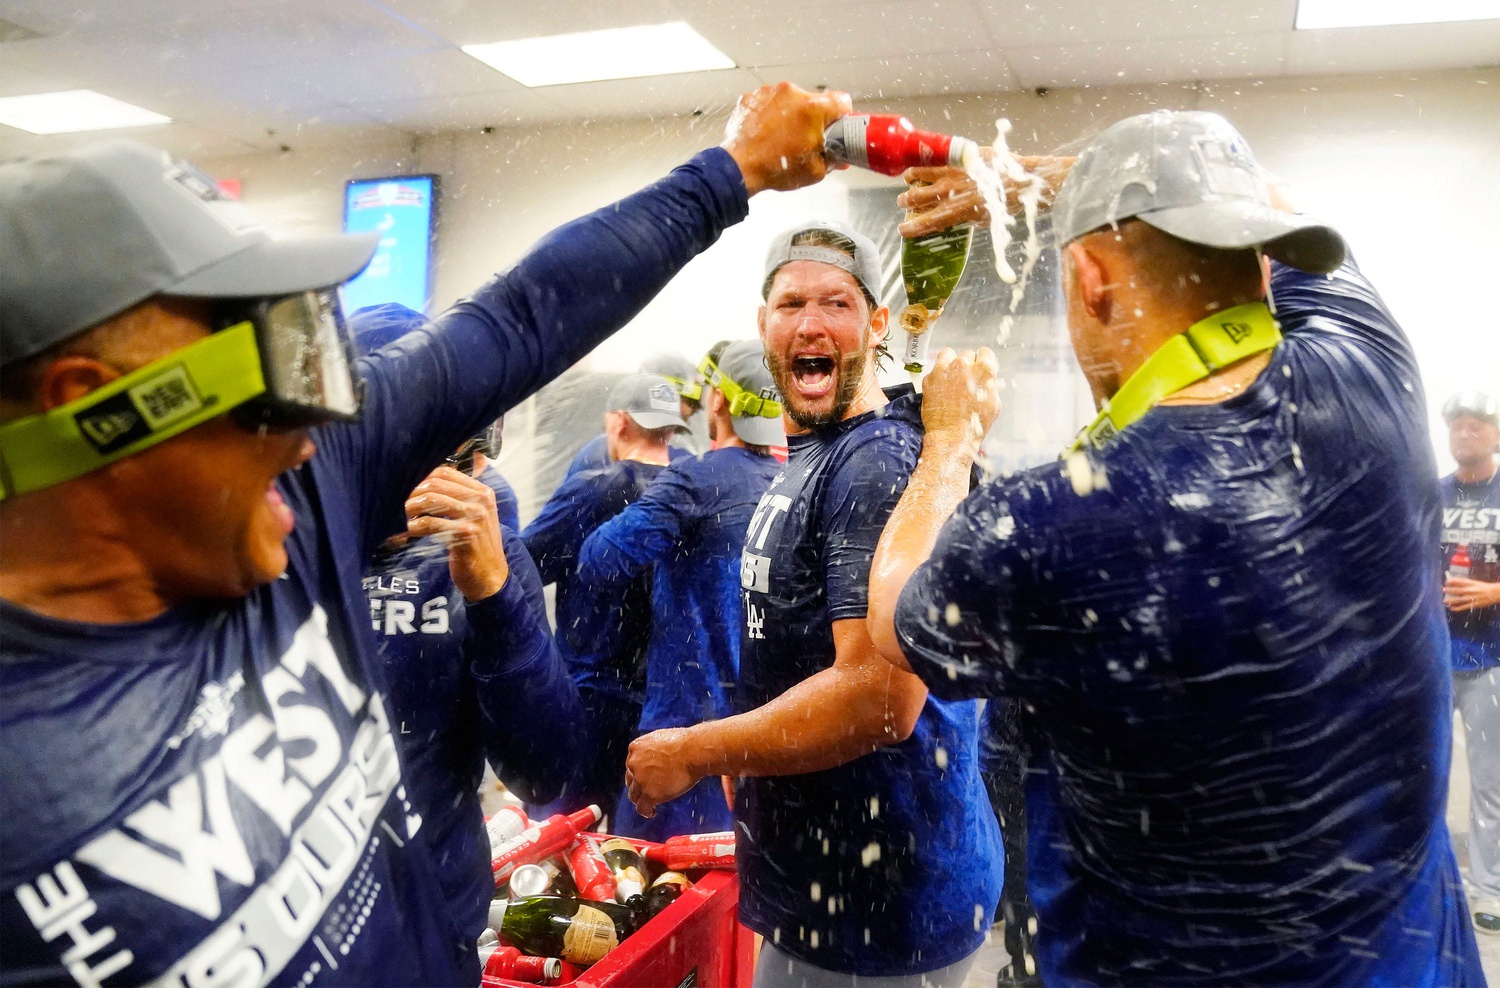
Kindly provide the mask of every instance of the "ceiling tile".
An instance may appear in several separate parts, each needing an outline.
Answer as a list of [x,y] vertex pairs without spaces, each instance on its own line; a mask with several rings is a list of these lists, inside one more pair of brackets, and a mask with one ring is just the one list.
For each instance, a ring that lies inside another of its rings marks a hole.
[[34,135],[0,125],[0,162],[21,157],[56,154],[105,139],[120,138],[135,140],[166,150],[175,156],[193,159],[224,155],[242,154],[256,150],[254,146],[211,130],[181,123],[165,125],[58,135]]
[[369,0],[373,4],[446,38],[456,46],[461,45],[674,21],[685,19],[668,0],[633,0],[617,3],[606,3],[595,0],[549,0],[545,3],[527,4],[469,0]]
[[1135,0],[1109,3],[1096,0],[974,0],[992,33],[1004,47],[1047,47],[1179,37],[1266,33],[1291,30],[1297,0]]
[[727,114],[741,94],[756,89],[761,83],[755,75],[744,69],[724,70],[548,87],[535,90],[560,107],[565,119],[595,119],[609,117],[645,117],[661,115],[684,115],[700,109],[704,115]]
[[849,92],[856,100],[937,94],[1010,91],[1019,87],[1003,55],[991,49],[943,53],[939,58],[928,55],[912,55],[759,67],[754,72],[764,82],[791,81],[805,88],[823,87]]
[[986,48],[994,44],[990,34],[969,0],[914,0],[910,2],[880,2],[834,5],[806,4],[785,12],[768,11],[748,2],[738,12],[693,22],[693,27],[742,66],[751,67],[914,55]]
[[1284,63],[1285,34],[1268,34],[1213,37],[1177,38],[1006,50],[1006,55],[1019,82],[1024,88],[1114,85],[1200,79],[1218,79],[1281,75]]
[[174,47],[209,56],[225,67],[272,66],[319,60],[346,60],[352,57],[386,57],[393,54],[448,47],[448,43],[440,36],[374,6],[353,0],[304,0],[298,3],[230,10],[217,9],[211,5],[184,5],[178,17],[155,21],[152,26]]
[[1500,65],[1500,21],[1474,22],[1292,32],[1289,39],[1287,68],[1290,74],[1323,74],[1476,67]]
[[360,111],[389,126],[413,133],[441,132],[447,130],[475,130],[485,127],[502,127],[567,116],[562,107],[535,91],[519,87],[512,91],[500,91],[454,96],[435,96],[381,103],[361,102]]

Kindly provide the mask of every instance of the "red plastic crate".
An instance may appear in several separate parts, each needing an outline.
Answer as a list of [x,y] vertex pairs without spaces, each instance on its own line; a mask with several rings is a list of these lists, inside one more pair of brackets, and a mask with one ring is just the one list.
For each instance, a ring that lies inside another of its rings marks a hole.
[[[570,983],[578,988],[750,988],[754,966],[754,934],[737,922],[739,879],[735,871],[711,870],[618,947]],[[529,988],[524,983],[485,977],[482,988]]]

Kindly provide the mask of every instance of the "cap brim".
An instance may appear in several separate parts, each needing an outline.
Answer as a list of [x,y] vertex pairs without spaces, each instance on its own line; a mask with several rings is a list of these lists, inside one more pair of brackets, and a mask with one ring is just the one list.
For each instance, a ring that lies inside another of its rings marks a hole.
[[774,418],[759,416],[738,416],[731,418],[731,425],[736,435],[744,442],[760,446],[784,446],[787,442],[782,420],[779,416]]
[[647,412],[627,411],[627,413],[636,424],[645,429],[652,430],[669,427],[674,427],[680,431],[687,431],[687,426],[680,417],[661,412]]
[[327,235],[284,240],[266,239],[196,272],[166,290],[167,294],[208,297],[249,297],[279,295],[340,285],[362,271],[372,259],[380,234],[372,232],[346,235]]
[[1225,199],[1140,213],[1135,217],[1169,234],[1190,242],[1223,249],[1261,248],[1266,255],[1307,273],[1326,274],[1338,268],[1344,261],[1346,248],[1342,237],[1332,228],[1309,218],[1247,200]]

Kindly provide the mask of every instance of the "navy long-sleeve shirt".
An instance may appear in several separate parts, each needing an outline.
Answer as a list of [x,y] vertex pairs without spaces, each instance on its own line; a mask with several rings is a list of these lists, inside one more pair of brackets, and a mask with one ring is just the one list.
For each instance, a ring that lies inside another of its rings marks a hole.
[[361,421],[317,429],[318,454],[277,483],[295,519],[286,574],[240,599],[184,603],[142,623],[102,624],[58,620],[0,601],[0,786],[9,809],[0,820],[0,984],[98,979],[174,982],[211,974],[243,984],[363,985],[460,984],[460,960],[473,946],[458,941],[426,847],[413,839],[391,712],[360,577],[374,547],[403,526],[402,501],[444,454],[570,366],[637,313],[677,271],[747,213],[746,189],[732,158],[716,148],[699,155],[656,185],[556,230],[517,265],[441,316],[434,329],[415,332],[359,362],[368,389]]

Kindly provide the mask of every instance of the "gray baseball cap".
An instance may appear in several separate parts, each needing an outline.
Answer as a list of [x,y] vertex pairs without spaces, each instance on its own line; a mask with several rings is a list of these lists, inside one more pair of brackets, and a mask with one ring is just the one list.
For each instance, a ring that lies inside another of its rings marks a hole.
[[133,141],[112,141],[90,145],[58,156],[23,160],[0,166],[0,363],[22,360],[157,294],[197,297],[252,297],[275,296],[339,285],[361,271],[374,253],[378,234],[332,235],[277,240],[253,223],[240,205],[224,197],[212,179],[186,162],[175,162],[164,152]]
[[681,415],[680,397],[676,388],[665,377],[654,374],[632,374],[620,380],[610,391],[608,410],[626,412],[642,428],[651,430],[668,427],[686,430],[686,425]]
[[1492,425],[1500,425],[1500,403],[1485,393],[1475,390],[1466,390],[1453,395],[1443,406],[1442,415],[1446,423],[1451,424],[1460,415],[1468,415]]
[[[719,389],[731,402],[731,424],[736,435],[746,443],[763,446],[786,446],[786,440],[780,404],[781,397],[766,363],[762,344],[755,340],[733,342],[721,352],[717,361],[717,373],[710,378],[709,385]],[[749,401],[741,400],[741,414],[734,414],[735,394],[744,393]]]
[[[762,287],[762,298],[768,297],[772,279],[779,268],[792,261],[809,260],[830,264],[850,272],[876,306],[882,298],[881,262],[879,249],[870,238],[842,223],[818,220],[798,225],[785,231],[773,240],[768,251]],[[836,234],[853,244],[853,254],[828,246],[796,243],[806,234],[816,234],[815,230]]]
[[1224,118],[1211,112],[1159,110],[1121,120],[1098,135],[1078,157],[1057,196],[1051,213],[1058,244],[1066,244],[1089,232],[1134,217],[1182,240],[1222,249],[1260,248],[1270,257],[1309,273],[1327,273],[1341,265],[1345,255],[1345,243],[1335,230],[1312,219],[1275,208],[1246,141]]

